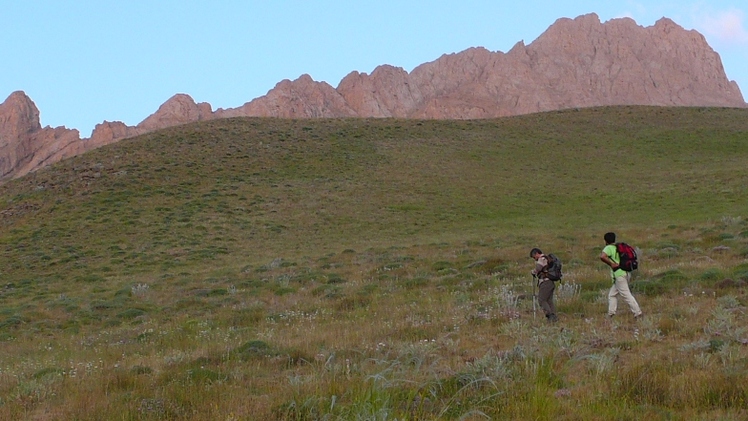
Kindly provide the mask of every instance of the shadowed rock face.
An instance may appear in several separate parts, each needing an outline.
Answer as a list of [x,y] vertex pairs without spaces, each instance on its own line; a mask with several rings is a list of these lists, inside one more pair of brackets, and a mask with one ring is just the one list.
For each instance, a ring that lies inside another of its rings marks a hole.
[[409,73],[401,68],[385,65],[377,67],[370,75],[354,71],[341,80],[337,88],[304,75],[293,81],[283,80],[265,95],[236,108],[213,110],[209,103],[197,103],[188,95],[178,94],[169,99],[153,114],[134,127],[120,122],[104,122],[96,126],[90,139],[80,139],[78,131],[64,128],[40,127],[38,108],[22,91],[14,92],[0,107],[0,180],[18,177],[52,163],[119,140],[167,127],[197,121],[240,116],[294,118],[380,117],[439,119],[463,119],[490,118],[578,107],[627,105],[746,107],[737,83],[727,79],[719,56],[697,31],[687,31],[665,17],[650,27],[639,27],[632,19],[623,18],[601,23],[597,15],[589,14],[574,19],[560,18],[529,46],[519,42],[507,53],[471,48],[460,53],[444,55],[436,60],[419,66]]

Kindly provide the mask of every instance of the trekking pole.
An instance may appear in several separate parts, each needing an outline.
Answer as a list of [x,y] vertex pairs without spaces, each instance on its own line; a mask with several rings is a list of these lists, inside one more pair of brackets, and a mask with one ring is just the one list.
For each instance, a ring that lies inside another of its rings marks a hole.
[[533,319],[537,318],[536,317],[536,296],[535,291],[536,275],[533,274],[532,289],[533,287]]

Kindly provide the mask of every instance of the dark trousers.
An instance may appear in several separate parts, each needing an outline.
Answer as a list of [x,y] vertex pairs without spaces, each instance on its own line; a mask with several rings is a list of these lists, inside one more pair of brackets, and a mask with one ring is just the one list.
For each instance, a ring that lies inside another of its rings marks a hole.
[[553,300],[553,295],[555,288],[555,283],[550,280],[544,280],[539,283],[538,301],[547,318],[555,318],[556,311],[555,306]]

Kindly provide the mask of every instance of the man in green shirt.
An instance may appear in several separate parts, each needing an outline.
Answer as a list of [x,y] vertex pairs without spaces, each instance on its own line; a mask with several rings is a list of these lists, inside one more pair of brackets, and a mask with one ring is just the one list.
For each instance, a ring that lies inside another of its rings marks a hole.
[[599,258],[611,268],[611,277],[613,283],[608,294],[608,316],[611,317],[615,315],[617,310],[617,299],[619,295],[629,307],[636,319],[642,316],[642,312],[636,300],[629,289],[630,273],[619,268],[620,258],[615,244],[616,240],[616,236],[614,232],[609,232],[604,235],[604,239],[606,244]]

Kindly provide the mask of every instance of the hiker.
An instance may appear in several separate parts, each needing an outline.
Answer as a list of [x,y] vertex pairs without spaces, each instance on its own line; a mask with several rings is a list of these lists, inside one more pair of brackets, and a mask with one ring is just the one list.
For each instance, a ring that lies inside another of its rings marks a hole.
[[617,299],[619,295],[629,307],[632,312],[637,319],[642,316],[642,312],[635,298],[632,294],[629,288],[629,282],[631,277],[630,273],[619,268],[620,258],[616,244],[616,233],[609,232],[604,235],[604,240],[606,245],[602,251],[600,259],[611,268],[612,285],[608,294],[608,317],[612,317],[616,314],[617,308]]
[[553,302],[553,295],[555,288],[555,284],[552,280],[548,278],[548,270],[547,272],[548,261],[546,257],[539,248],[534,248],[530,251],[530,255],[536,262],[535,268],[531,272],[534,279],[538,286],[538,301],[545,314],[546,318],[549,322],[555,322],[558,320],[556,313],[555,306]]

